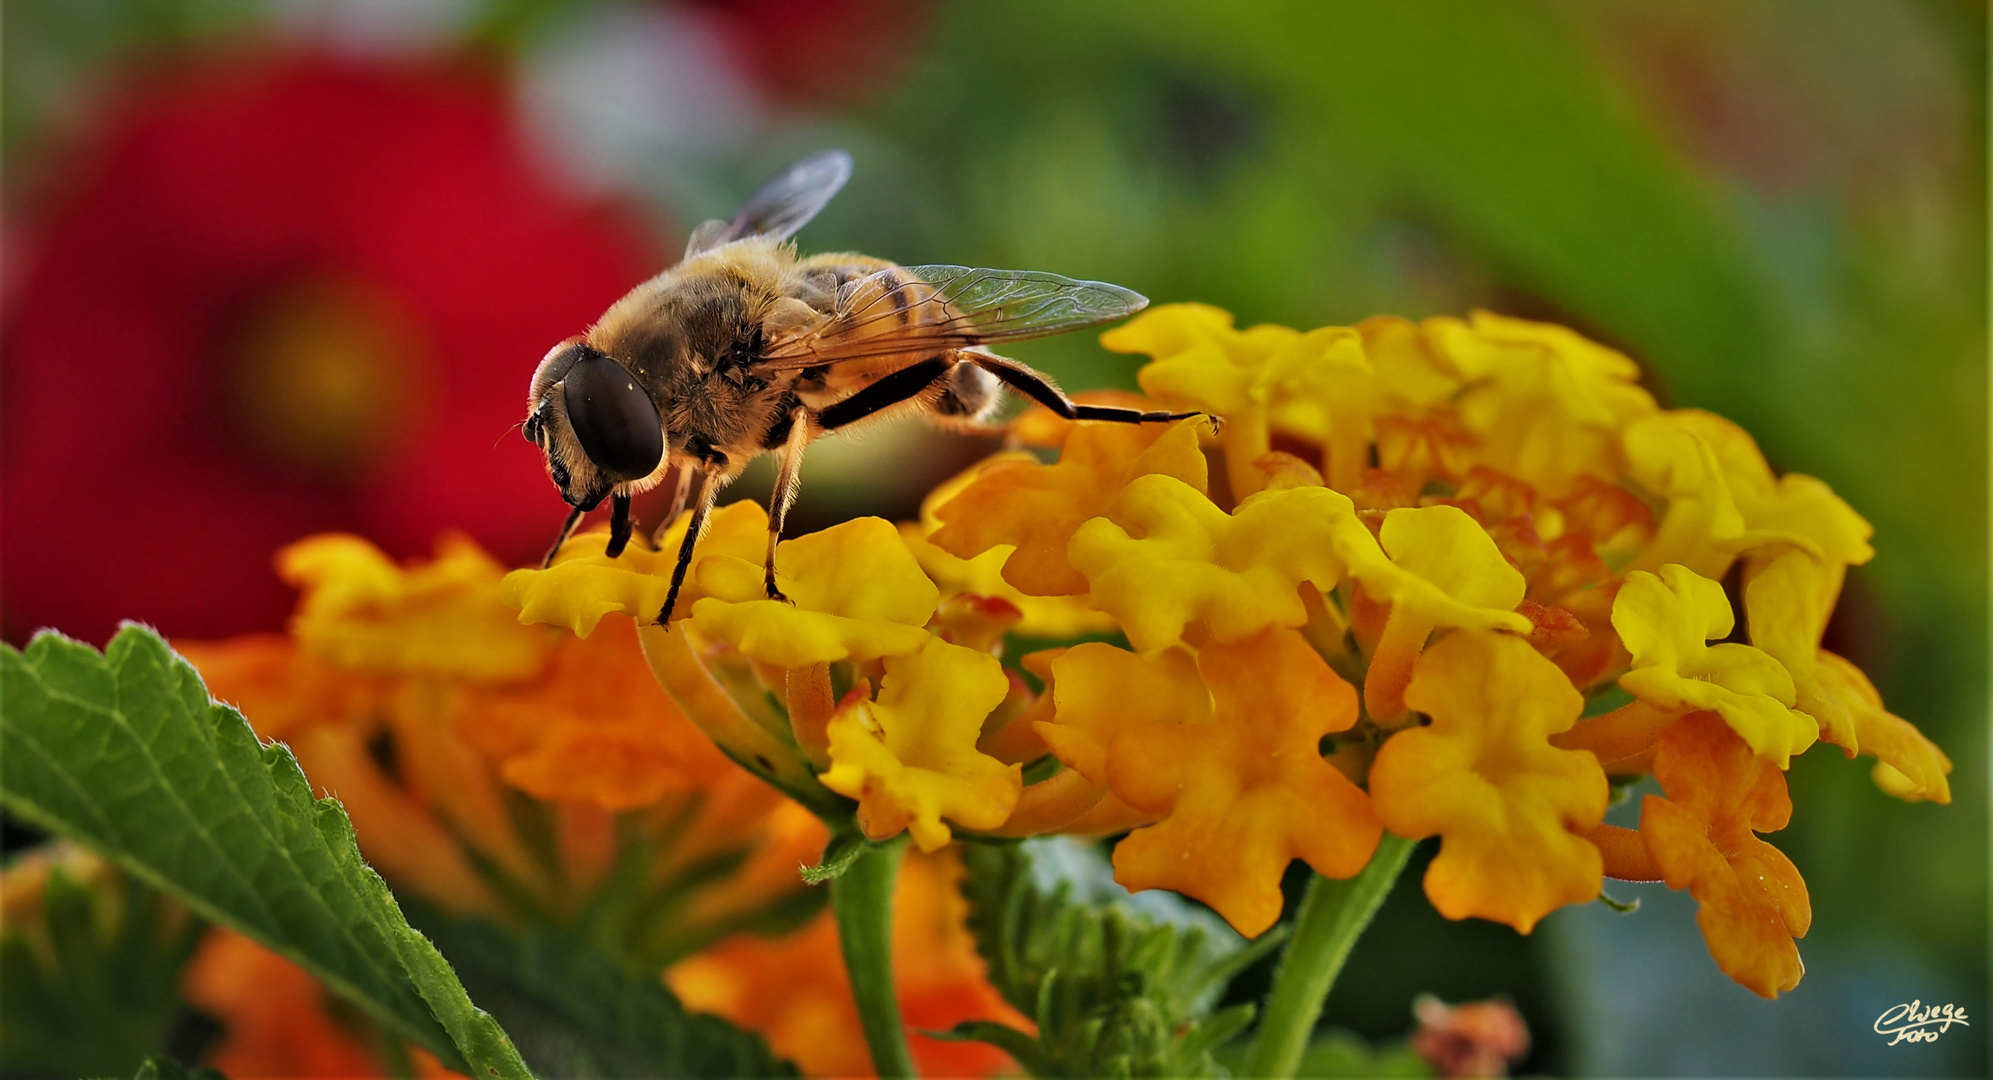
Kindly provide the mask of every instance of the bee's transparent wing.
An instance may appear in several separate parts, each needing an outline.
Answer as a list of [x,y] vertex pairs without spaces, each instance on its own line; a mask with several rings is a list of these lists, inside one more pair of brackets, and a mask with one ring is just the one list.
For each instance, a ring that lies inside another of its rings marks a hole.
[[850,178],[853,163],[849,153],[834,149],[805,158],[772,179],[750,196],[731,221],[709,220],[694,230],[685,252],[687,258],[748,236],[767,235],[783,240],[795,234],[828,203]]
[[1050,335],[1114,321],[1141,310],[1149,302],[1141,294],[1114,284],[1072,279],[1046,272],[931,265],[886,268],[844,283],[839,289],[835,309],[820,326],[767,345],[758,368],[780,370],[911,352],[945,350]]

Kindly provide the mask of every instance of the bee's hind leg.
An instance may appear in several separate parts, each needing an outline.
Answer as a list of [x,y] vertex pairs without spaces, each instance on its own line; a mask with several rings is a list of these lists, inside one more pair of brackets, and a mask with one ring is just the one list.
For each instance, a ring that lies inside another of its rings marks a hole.
[[958,357],[977,366],[1067,420],[1095,420],[1126,423],[1170,422],[1206,415],[1196,412],[1146,411],[1123,407],[1082,404],[1072,401],[1049,378],[1026,365],[975,347],[956,351]]

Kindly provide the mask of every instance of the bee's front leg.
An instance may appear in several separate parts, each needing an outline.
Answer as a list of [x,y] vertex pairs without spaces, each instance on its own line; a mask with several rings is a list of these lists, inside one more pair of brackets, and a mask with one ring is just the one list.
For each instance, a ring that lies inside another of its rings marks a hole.
[[775,565],[777,548],[786,522],[786,516],[797,495],[803,453],[811,437],[809,412],[806,408],[799,406],[790,411],[786,421],[788,429],[780,452],[780,465],[770,500],[769,527],[764,565],[766,594],[769,599],[790,602],[777,586]]
[[631,495],[625,490],[612,495],[611,534],[604,553],[609,558],[618,558],[627,545],[632,533]]

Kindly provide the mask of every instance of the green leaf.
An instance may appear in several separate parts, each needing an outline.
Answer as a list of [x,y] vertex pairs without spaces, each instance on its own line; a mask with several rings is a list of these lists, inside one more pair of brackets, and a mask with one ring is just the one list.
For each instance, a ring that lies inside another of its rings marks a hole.
[[0,795],[11,812],[92,848],[216,922],[231,926],[291,958],[386,1026],[431,1050],[448,1066],[478,1077],[526,1078],[530,1075],[498,1023],[474,1006],[441,954],[408,925],[382,880],[361,859],[347,815],[335,800],[316,800],[287,747],[262,744],[238,711],[211,701],[197,673],[150,630],[127,623],[103,654],[52,632],[38,634],[24,653],[0,646]]
[[[65,857],[59,844],[39,851],[52,862],[37,909],[13,911],[0,935],[0,1060],[7,1075],[123,1075],[165,1044],[183,1008],[178,989],[179,977],[205,926],[182,908],[163,899],[157,892],[106,867],[84,870],[87,882],[72,875],[74,850]],[[18,860],[9,871],[22,872]]]
[[155,1056],[145,1060],[134,1074],[133,1080],[227,1080],[224,1074],[213,1069],[202,1067],[188,1068],[171,1057]]
[[814,885],[828,882],[842,875],[866,849],[869,842],[863,835],[854,830],[844,830],[833,834],[817,866],[800,868],[803,882]]
[[1038,1036],[985,1024],[959,1026],[955,1033],[1003,1047],[1034,1075],[1190,1076],[1215,1074],[1219,1069],[1211,1051],[1250,1024],[1255,1011],[1249,1004],[1211,1015],[1211,1009],[1231,977],[1275,946],[1285,934],[1277,931],[1249,944],[1209,913],[1162,893],[1131,896],[1117,886],[1096,848],[1077,841],[1049,838],[1012,845],[964,844],[964,859],[969,871],[962,890],[970,906],[969,923],[993,983],[1011,1004],[1036,1020]]
[[1619,900],[1602,891],[1598,898],[1599,901],[1610,909],[1621,914],[1630,914],[1640,910],[1641,902],[1639,896],[1627,901]]
[[796,1076],[796,1067],[772,1054],[762,1039],[713,1016],[689,1013],[654,974],[643,975],[627,971],[602,952],[543,929],[520,937],[482,920],[450,919],[411,902],[409,912],[455,966],[465,984],[515,1038],[521,1053],[537,1075],[567,1078],[606,1077],[711,1077]]

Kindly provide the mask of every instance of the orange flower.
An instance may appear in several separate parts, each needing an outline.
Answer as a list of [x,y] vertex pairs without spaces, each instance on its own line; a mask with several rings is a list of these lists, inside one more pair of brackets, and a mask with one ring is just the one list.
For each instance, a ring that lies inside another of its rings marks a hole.
[[456,734],[498,763],[503,780],[537,798],[557,802],[590,802],[610,812],[628,810],[656,803],[670,793],[697,786],[700,779],[732,768],[715,746],[684,718],[658,685],[640,651],[634,622],[620,619],[604,625],[588,640],[565,635],[551,658],[547,677],[517,688],[468,688],[455,720]]
[[1760,757],[1714,713],[1698,712],[1672,724],[1661,737],[1653,771],[1667,795],[1644,797],[1640,829],[1642,839],[1671,889],[1687,888],[1700,904],[1697,920],[1718,967],[1740,984],[1767,999],[1796,987],[1804,971],[1794,939],[1806,935],[1812,915],[1805,882],[1789,859],[1754,834],[1785,828],[1792,811],[1784,776],[1775,764]]
[[1236,644],[1207,646],[1198,653],[1198,668],[1211,699],[1181,682],[1175,716],[1123,725],[1080,710],[1081,703],[1108,707],[1141,694],[1134,687],[1154,679],[1143,666],[1076,648],[1055,664],[1060,695],[1056,726],[1072,725],[1095,738],[1110,730],[1105,757],[1106,784],[1124,803],[1161,820],[1130,834],[1114,850],[1115,879],[1129,889],[1168,888],[1205,900],[1242,933],[1255,937],[1276,922],[1282,908],[1280,877],[1296,856],[1329,877],[1351,877],[1365,866],[1382,833],[1366,796],[1320,755],[1321,736],[1351,727],[1357,716],[1355,693],[1293,630],[1270,629]]
[[[503,570],[463,541],[432,564],[403,568],[355,538],[310,539],[286,551],[289,564],[309,556],[299,629],[311,629],[304,642],[268,637],[182,646],[220,698],[242,702],[248,720],[266,735],[281,731],[317,790],[343,800],[364,854],[391,882],[454,914],[562,919],[582,909],[620,857],[640,852],[647,888],[669,890],[716,858],[741,862],[738,873],[707,880],[684,898],[669,926],[631,926],[633,956],[679,955],[748,914],[788,903],[803,888],[794,866],[822,849],[822,826],[812,819],[800,831],[777,820],[787,802],[723,755],[660,689],[638,644],[634,622],[617,620],[585,640],[565,631],[520,625],[500,600]],[[531,670],[470,656],[489,638],[532,644]],[[392,644],[403,635],[420,641],[399,653]]]
[[1548,736],[1572,727],[1584,702],[1559,669],[1522,639],[1501,633],[1457,631],[1437,642],[1420,658],[1405,697],[1411,707],[1431,718],[1431,724],[1396,733],[1380,749],[1369,773],[1370,792],[1380,818],[1394,833],[1411,839],[1441,834],[1443,847],[1428,869],[1424,887],[1435,908],[1450,919],[1476,916],[1506,923],[1525,934],[1552,909],[1596,898],[1602,883],[1602,857],[1583,835],[1603,819],[1608,799],[1607,781],[1596,757],[1588,752],[1553,748]]
[[[235,1078],[278,1077],[386,1077],[390,1071],[362,1038],[333,1019],[325,988],[311,975],[282,956],[231,930],[210,930],[181,978],[185,1000],[220,1021],[224,1029],[219,1041],[205,1054],[205,1064]],[[456,1077],[425,1051],[410,1048],[420,1077]]]
[[[690,1010],[713,1013],[765,1036],[775,1051],[816,1076],[870,1076],[870,1060],[846,977],[835,924],[828,911],[800,931],[775,939],[738,935],[671,967],[664,978]],[[965,927],[966,905],[956,888],[963,869],[951,851],[928,856],[909,851],[896,886],[893,943],[895,980],[915,1062],[923,1075],[956,1077],[1010,1074],[1016,1067],[1004,1053],[986,1044],[934,1040],[919,1033],[947,1029],[966,1019],[989,1019],[1030,1030],[1030,1023],[1006,1004],[986,979],[984,966]]]

